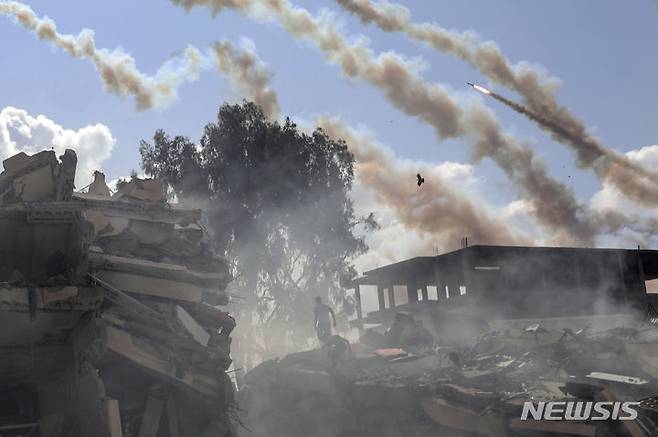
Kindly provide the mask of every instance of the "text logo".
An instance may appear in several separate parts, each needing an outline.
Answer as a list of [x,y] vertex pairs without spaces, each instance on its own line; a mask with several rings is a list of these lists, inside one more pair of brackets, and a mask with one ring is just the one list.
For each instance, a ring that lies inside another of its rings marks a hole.
[[571,421],[581,421],[590,420],[594,421],[617,420],[634,420],[638,417],[637,408],[640,402],[613,402],[599,401],[595,402],[587,401],[554,401],[550,402],[525,402],[522,411],[521,420],[547,420],[558,421],[562,420]]

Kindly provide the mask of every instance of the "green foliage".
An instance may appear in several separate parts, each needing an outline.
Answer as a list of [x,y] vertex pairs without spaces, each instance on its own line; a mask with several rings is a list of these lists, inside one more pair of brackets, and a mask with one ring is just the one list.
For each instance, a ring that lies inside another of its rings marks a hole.
[[[152,144],[142,141],[140,148],[143,169],[169,186],[181,202],[200,202],[206,212],[205,224],[212,236],[215,250],[234,259],[239,290],[245,294],[246,311],[256,311],[259,324],[263,329],[276,330],[285,338],[289,346],[304,343],[312,332],[312,301],[315,296],[332,297],[337,305],[348,301],[342,297],[340,283],[347,281],[356,275],[350,260],[368,250],[362,238],[355,235],[355,225],[362,223],[367,231],[377,225],[372,215],[363,219],[355,217],[349,193],[354,179],[354,158],[344,142],[331,139],[320,128],[307,135],[288,119],[282,124],[267,119],[259,107],[249,101],[239,105],[222,105],[215,123],[206,124],[199,146],[184,137],[171,137],[160,130],[156,132]],[[344,305],[345,310],[351,309],[352,305]]]

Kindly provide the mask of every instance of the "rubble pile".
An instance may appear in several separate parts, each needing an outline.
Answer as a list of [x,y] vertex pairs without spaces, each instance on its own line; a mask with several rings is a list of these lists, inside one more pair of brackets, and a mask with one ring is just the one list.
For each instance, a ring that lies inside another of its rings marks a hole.
[[[344,354],[337,360],[331,344],[315,350],[264,363],[245,376],[245,384],[239,391],[239,403],[246,412],[244,435],[293,436],[540,436],[650,436],[658,434],[658,410],[655,396],[658,391],[658,330],[640,320],[602,316],[516,321],[493,327],[474,343],[466,346],[442,346],[437,341],[432,348],[401,344],[383,349],[366,348],[362,343],[354,346],[354,354]],[[559,420],[560,410],[556,407],[553,420],[521,420],[525,401],[531,401],[535,407],[551,402],[559,403],[572,402],[585,416],[573,421]],[[612,415],[624,415],[612,402],[638,401],[636,420],[613,420]],[[599,420],[591,405],[595,401],[607,402],[612,411],[607,419]]]
[[231,365],[230,350],[234,319],[216,306],[229,303],[224,290],[231,279],[227,260],[212,254],[199,224],[202,211],[168,203],[162,186],[157,180],[133,178],[120,184],[113,194],[98,171],[85,193],[72,191],[77,157],[69,149],[58,159],[52,150],[29,156],[22,153],[3,161],[4,172],[0,174],[0,315],[0,353],[7,359],[0,360],[0,404],[4,409],[0,419],[0,435],[65,436],[147,436],[233,436],[229,415],[233,405],[234,387],[226,372]]

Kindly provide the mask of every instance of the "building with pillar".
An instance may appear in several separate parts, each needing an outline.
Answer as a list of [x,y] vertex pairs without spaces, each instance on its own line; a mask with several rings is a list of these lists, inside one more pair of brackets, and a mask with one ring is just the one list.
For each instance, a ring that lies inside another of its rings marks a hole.
[[[416,257],[369,271],[352,282],[357,305],[357,317],[351,325],[361,328],[367,324],[386,324],[397,311],[407,311],[417,314],[430,314],[449,310],[460,313],[460,317],[472,316],[479,318],[495,317],[502,318],[561,317],[627,311],[631,308],[645,308],[657,297],[658,287],[652,290],[658,280],[658,250],[644,250],[496,246],[473,246],[436,256]],[[377,309],[364,314],[362,302],[366,292],[371,302],[376,292]]]

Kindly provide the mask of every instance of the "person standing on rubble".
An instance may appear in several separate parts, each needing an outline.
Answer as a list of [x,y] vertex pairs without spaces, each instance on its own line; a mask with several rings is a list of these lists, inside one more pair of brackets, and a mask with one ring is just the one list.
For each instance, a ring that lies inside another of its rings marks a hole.
[[323,342],[332,335],[332,329],[329,316],[333,319],[333,327],[336,327],[336,318],[333,309],[329,305],[322,303],[322,298],[318,296],[316,299],[316,305],[314,309],[315,318],[314,324],[318,338],[321,342]]

